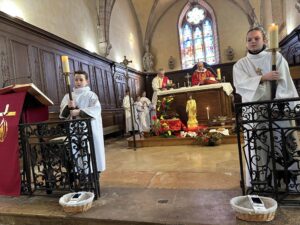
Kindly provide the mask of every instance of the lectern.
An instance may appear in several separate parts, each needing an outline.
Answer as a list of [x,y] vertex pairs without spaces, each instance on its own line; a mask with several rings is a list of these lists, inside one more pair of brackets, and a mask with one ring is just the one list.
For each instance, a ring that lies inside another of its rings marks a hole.
[[20,194],[21,183],[19,163],[19,156],[18,125],[20,122],[25,123],[41,122],[42,121],[48,120],[48,106],[53,105],[53,102],[32,83],[28,84],[17,84],[8,86],[4,88],[0,89],[0,195],[19,196]]

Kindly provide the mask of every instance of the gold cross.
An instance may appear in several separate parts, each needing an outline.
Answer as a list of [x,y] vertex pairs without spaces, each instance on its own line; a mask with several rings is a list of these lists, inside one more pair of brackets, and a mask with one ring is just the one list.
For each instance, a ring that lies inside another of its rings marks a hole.
[[258,67],[256,70],[255,70],[258,75],[262,76],[263,74],[262,73],[262,69]]
[[10,112],[8,111],[9,107],[9,104],[6,104],[6,106],[4,112],[0,112],[0,115],[1,117],[6,116],[16,116],[16,112],[14,111],[15,112]]

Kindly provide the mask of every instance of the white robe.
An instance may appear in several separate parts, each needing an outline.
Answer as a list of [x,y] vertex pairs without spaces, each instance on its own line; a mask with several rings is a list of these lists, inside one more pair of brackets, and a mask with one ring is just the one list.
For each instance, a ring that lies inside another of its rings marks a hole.
[[[131,115],[130,106],[129,95],[126,95],[123,100],[123,107],[125,111],[125,117],[126,133],[129,133],[127,132],[132,131],[132,126]],[[132,98],[131,97],[132,109],[132,113],[134,114],[133,125],[134,123],[134,128],[135,130],[139,130],[139,124],[137,122],[137,114],[135,106],[134,108],[134,103]]]
[[151,109],[153,112],[153,106],[150,100],[146,97],[142,97],[141,96],[140,101],[144,107],[145,114],[145,118],[146,126],[148,130],[147,133],[150,129],[151,119],[150,115]]
[[[96,94],[90,90],[90,87],[85,87],[76,89],[72,92],[72,96],[76,106],[82,111],[91,117],[92,117],[91,122],[93,138],[96,158],[97,168],[98,171],[104,171],[106,168],[104,143],[103,128],[101,112],[101,107],[100,103]],[[63,99],[60,106],[60,118],[64,119],[68,119],[71,117],[65,118],[62,114],[63,110],[67,107],[69,100],[69,96],[70,95],[66,94]]]
[[[258,68],[262,69],[262,74],[272,71],[271,61],[272,63],[272,54],[269,52],[263,51],[256,55],[249,54],[248,52],[247,56],[241,59],[234,65],[233,70],[233,80],[236,92],[242,96],[242,102],[251,102],[256,101],[271,100],[271,86],[270,82],[265,81],[260,84],[261,78],[256,72],[257,67]],[[277,53],[277,70],[280,74],[280,78],[278,82],[276,93],[276,99],[298,97],[297,91],[295,87],[289,71],[288,63],[280,53]]]
[[[233,80],[236,91],[242,98],[242,102],[253,102],[258,101],[271,100],[271,82],[265,81],[260,84],[261,76],[256,73],[256,69],[260,67],[262,74],[266,74],[272,70],[272,54],[269,52],[263,51],[256,55],[248,53],[247,56],[241,59],[234,65],[233,70]],[[278,99],[298,97],[297,91],[295,87],[289,71],[288,63],[280,53],[277,53],[277,57],[276,68],[280,75],[280,78],[277,83],[276,96],[275,98]],[[289,127],[295,121],[275,121],[281,127]],[[250,181],[250,177],[249,172],[250,171],[246,170],[246,186],[251,186]],[[247,129],[254,125],[259,129],[267,124],[249,124],[249,126],[246,126]],[[259,163],[264,164],[267,159],[267,155],[260,155],[261,159]],[[246,139],[245,145],[252,149],[250,154],[252,155],[254,149],[253,144],[248,143]],[[248,151],[246,151],[246,157],[249,159]],[[295,103],[291,102],[290,106],[293,107]],[[257,120],[260,115],[255,115]],[[255,157],[252,162],[256,163]],[[298,138],[296,138],[296,142],[298,143]],[[296,136],[295,133],[291,135]],[[274,136],[276,135],[274,131]],[[257,143],[258,145],[261,143]]]
[[149,111],[147,106],[146,105],[145,107],[141,101],[137,101],[136,103],[135,101],[135,106],[137,110],[138,115],[138,119],[140,127],[140,131],[143,132],[149,132],[150,130],[150,124],[148,124],[146,120],[147,114],[149,118]]
[[162,86],[163,78],[162,78],[158,76],[154,77],[156,78],[153,78],[152,82],[153,94],[152,98],[152,102],[156,110],[157,100],[157,93]]

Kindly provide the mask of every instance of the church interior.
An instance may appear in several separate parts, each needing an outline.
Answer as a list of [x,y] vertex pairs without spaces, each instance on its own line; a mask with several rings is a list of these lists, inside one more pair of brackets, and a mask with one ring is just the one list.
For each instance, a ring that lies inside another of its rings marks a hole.
[[[107,169],[99,174],[100,195],[93,203],[93,207],[84,213],[66,214],[58,203],[59,195],[43,194],[22,195],[18,197],[0,196],[0,224],[184,224],[221,224],[227,225],[262,224],[258,222],[248,222],[237,219],[230,205],[230,198],[242,195],[239,146],[242,139],[236,132],[236,120],[235,103],[241,103],[241,96],[235,92],[233,70],[235,63],[246,55],[246,34],[251,27],[259,26],[270,32],[270,24],[276,24],[278,35],[278,49],[287,61],[296,90],[300,94],[300,0],[75,0],[0,0],[0,46],[1,56],[0,85],[4,91],[0,91],[0,97],[10,85],[33,83],[36,88],[43,94],[47,99],[47,123],[59,121],[60,104],[66,93],[76,85],[72,75],[79,70],[88,73],[90,89],[98,96],[101,106],[101,113]],[[145,92],[148,99],[157,94],[158,105],[161,110],[172,94],[172,110],[159,113],[162,126],[168,126],[169,130],[163,132],[164,137],[151,136],[156,132],[127,132],[124,101],[127,89],[134,101]],[[190,118],[186,106],[191,92],[197,103],[196,112],[197,129],[201,127],[228,132],[223,138],[222,143],[213,143],[214,146],[200,145],[187,129]],[[268,224],[300,224],[299,206],[287,207],[279,206],[274,220]],[[192,77],[200,61],[216,78],[217,82],[191,87]],[[155,92],[152,82],[162,68],[169,80],[168,90]],[[61,57],[68,56],[68,73]],[[0,145],[3,131],[3,122],[0,122]],[[168,120],[171,114],[178,118]]]

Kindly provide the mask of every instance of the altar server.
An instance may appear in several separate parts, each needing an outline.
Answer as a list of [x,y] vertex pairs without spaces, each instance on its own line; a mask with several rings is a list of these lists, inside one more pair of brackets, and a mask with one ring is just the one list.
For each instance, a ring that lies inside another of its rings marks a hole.
[[60,106],[60,113],[59,117],[67,119],[72,117],[81,118],[85,118],[89,117],[92,118],[91,121],[92,129],[94,144],[96,158],[97,168],[99,172],[106,169],[103,129],[101,113],[101,106],[97,96],[94,92],[91,91],[88,85],[88,74],[84,71],[75,71],[74,75],[75,77],[75,87],[72,93],[73,101],[68,100],[70,95],[66,94],[63,99]]
[[[258,101],[271,100],[271,81],[277,81],[276,99],[299,97],[290,74],[288,63],[281,54],[277,52],[276,71],[272,71],[272,53],[267,51],[266,52],[267,40],[265,32],[261,27],[256,27],[251,29],[247,32],[246,39],[247,55],[236,63],[233,68],[233,79],[236,92],[242,96],[242,102],[253,102]],[[267,170],[270,166],[268,163],[267,147],[271,144],[268,139],[264,140],[262,136],[260,141],[259,135],[264,135],[264,134],[258,130],[264,128],[269,124],[259,122],[255,124],[251,124],[246,128],[251,131],[252,127],[256,127],[256,138],[250,140],[246,140],[251,156],[247,155],[248,160],[253,159],[251,166],[261,167],[266,176],[270,176]],[[286,132],[288,136],[286,139],[291,141],[286,147],[291,155],[296,155],[299,148],[298,139],[295,132]],[[281,127],[290,127],[295,121],[275,121],[276,126]],[[249,170],[246,174],[246,186],[251,186]],[[255,118],[258,120],[264,116],[264,113],[256,109],[257,114]],[[277,135],[277,140],[281,140],[281,136]],[[274,137],[276,137],[276,133],[273,131]],[[283,167],[277,166],[277,170]],[[293,165],[297,168],[300,165]],[[291,102],[290,107],[294,106]],[[284,153],[278,152],[279,155]],[[247,150],[245,154],[249,154]],[[260,177],[264,177],[262,173]],[[294,146],[291,149],[290,146]],[[252,180],[254,175],[252,174]]]

